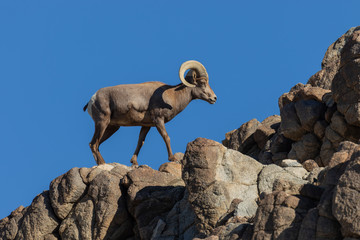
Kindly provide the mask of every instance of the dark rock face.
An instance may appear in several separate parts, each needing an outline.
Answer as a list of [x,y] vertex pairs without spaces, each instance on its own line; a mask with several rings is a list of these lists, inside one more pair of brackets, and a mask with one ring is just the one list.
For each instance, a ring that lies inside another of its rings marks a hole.
[[260,203],[257,214],[255,219],[253,239],[297,239],[304,215],[307,211],[315,206],[314,201],[305,197],[289,195],[282,191],[278,192],[274,192],[265,196]]
[[321,65],[322,69],[311,77],[307,83],[313,86],[320,87],[326,89],[331,89],[332,83],[335,76],[337,72],[341,66],[341,56],[342,52],[347,51],[343,48],[348,42],[351,38],[354,32],[355,31],[359,30],[359,26],[355,28],[352,28],[332,44],[329,47],[326,52],[323,60]]
[[344,115],[347,122],[352,125],[360,127],[360,112],[359,108],[360,102],[360,83],[359,79],[360,55],[360,28],[355,28],[351,34],[349,32],[349,36],[341,52],[340,62],[340,66],[341,66],[335,75],[333,80],[331,89],[334,95],[334,99],[337,104],[337,108],[340,113]]
[[[180,177],[169,173],[156,171],[145,166],[137,168],[132,168],[118,164],[107,164],[92,168],[74,168],[63,175],[53,180],[50,185],[50,190],[38,195],[29,207],[17,209],[8,217],[0,221],[0,239],[114,239],[125,239],[133,237],[137,239],[151,239],[153,231],[163,220],[167,219],[169,213],[184,197],[184,183]],[[172,236],[181,235],[178,229]],[[177,211],[175,218],[182,214]],[[183,202],[181,206],[187,206]],[[192,225],[193,221],[187,224]]]
[[251,156],[257,156],[260,150],[259,149],[256,145],[255,143],[254,134],[255,132],[258,128],[260,124],[256,119],[253,119],[248,122],[244,124],[238,129],[233,131],[226,134],[226,138],[223,142],[226,147],[236,150]]
[[157,171],[145,166],[142,166],[135,170],[129,172],[123,180],[123,184],[127,191],[127,204],[129,212],[135,218],[137,231],[136,236],[141,239],[150,239],[157,224],[165,219],[168,212],[173,208],[176,203],[182,199],[184,192],[184,182],[179,178],[171,174]]
[[344,237],[360,237],[360,204],[359,200],[360,194],[360,150],[359,146],[352,146],[356,149],[353,149],[353,154],[349,156],[351,160],[346,160],[343,162],[349,161],[345,171],[340,178],[334,192],[333,199],[332,212],[334,216],[339,222],[341,226],[341,232]]
[[60,221],[56,217],[54,212],[52,209],[50,204],[49,193],[48,191],[45,191],[41,194],[40,194],[34,199],[32,204],[26,210],[22,219],[22,221],[15,239],[39,239],[49,237],[57,233],[55,231]]
[[[213,231],[219,224],[219,222],[227,220],[234,215],[237,217],[248,218],[254,216],[257,208],[256,200],[258,196],[257,178],[259,173],[264,166],[254,159],[239,152],[228,149],[216,142],[208,139],[199,138],[189,144],[183,160],[183,176],[189,195],[188,200],[192,207],[197,218],[196,222],[197,228],[202,234],[207,235]],[[238,202],[234,204],[232,212],[228,212],[230,206],[235,198]],[[205,209],[201,206],[207,206]]]

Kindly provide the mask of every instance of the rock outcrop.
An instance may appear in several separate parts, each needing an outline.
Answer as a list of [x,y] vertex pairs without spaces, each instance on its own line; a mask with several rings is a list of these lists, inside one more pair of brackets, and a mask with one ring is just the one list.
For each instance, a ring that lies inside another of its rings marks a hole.
[[199,138],[188,144],[185,154],[175,154],[177,162],[164,163],[158,171],[146,166],[130,167],[115,163],[88,168],[74,168],[50,182],[49,189],[38,195],[28,207],[20,207],[0,221],[0,239],[52,240],[59,239],[122,239],[126,240],[142,239],[165,240],[210,239],[219,240],[296,239],[300,240],[317,239],[360,239],[360,151],[360,39],[360,27],[351,29],[329,47],[322,63],[322,69],[308,80],[308,84],[298,84],[279,98],[280,116],[274,115],[260,121],[253,119],[226,134],[222,144],[209,139]]

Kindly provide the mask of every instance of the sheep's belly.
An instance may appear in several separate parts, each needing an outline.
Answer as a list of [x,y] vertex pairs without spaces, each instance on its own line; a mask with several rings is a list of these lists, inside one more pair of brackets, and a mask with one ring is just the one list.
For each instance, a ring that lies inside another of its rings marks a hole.
[[110,124],[122,126],[154,126],[153,121],[152,121],[150,116],[149,116],[148,112],[144,111],[145,112],[141,112],[131,109],[133,110],[129,110],[126,114],[119,114],[115,116],[112,116]]

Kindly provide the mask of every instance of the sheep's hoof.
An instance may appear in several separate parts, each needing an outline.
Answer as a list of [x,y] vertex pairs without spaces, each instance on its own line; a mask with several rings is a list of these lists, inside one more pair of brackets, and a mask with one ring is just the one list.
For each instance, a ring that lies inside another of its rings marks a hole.
[[132,164],[132,166],[138,166],[137,157],[135,156],[133,156],[130,161]]
[[102,159],[98,160],[96,162],[98,166],[101,165],[105,164],[105,161]]
[[172,162],[173,162],[177,161],[175,157],[173,156],[171,156],[167,159]]

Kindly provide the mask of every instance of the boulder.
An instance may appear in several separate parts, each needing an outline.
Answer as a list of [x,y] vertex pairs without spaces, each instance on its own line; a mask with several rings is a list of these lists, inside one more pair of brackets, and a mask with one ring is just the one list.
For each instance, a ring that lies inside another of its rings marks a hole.
[[308,134],[303,135],[301,139],[298,141],[292,144],[292,147],[288,155],[289,158],[293,159],[297,159],[301,163],[308,159],[315,159],[318,155],[320,151],[321,146],[319,141],[315,135],[311,133],[306,133]]
[[[186,187],[189,193],[189,201],[192,206],[197,217],[197,227],[201,233],[206,234],[210,233],[221,219],[227,215],[227,211],[234,199],[242,199],[237,206],[237,214],[246,217],[252,217],[255,213],[256,200],[258,197],[257,182],[258,174],[264,166],[254,159],[239,152],[226,148],[222,145],[214,141],[202,138],[199,138],[194,141],[189,143],[183,161],[183,178],[186,184]],[[207,206],[205,209],[200,206]]]
[[302,136],[306,133],[305,129],[302,128],[299,118],[296,113],[295,104],[293,103],[288,103],[290,104],[286,104],[281,110],[280,113],[282,121],[281,122],[280,131],[285,137],[294,141],[296,141],[300,140]]
[[268,140],[275,134],[278,129],[280,125],[281,120],[280,116],[277,115],[273,115],[263,120],[254,133],[254,139],[260,149],[264,149],[265,146]]
[[237,129],[230,132],[226,134],[226,138],[223,142],[224,146],[231,149],[239,151],[242,153],[250,155],[253,157],[257,157],[257,156],[260,151],[260,149],[258,148],[254,138],[254,134],[255,132],[261,124],[260,122],[255,119],[253,119],[241,125],[239,129]]
[[313,131],[315,123],[320,119],[322,118],[325,112],[325,106],[326,105],[321,102],[311,99],[307,100],[300,100],[296,102],[295,101],[295,105],[296,113],[298,117],[301,124],[302,128],[309,132]]
[[315,240],[316,238],[316,228],[318,217],[318,210],[317,208],[313,208],[308,211],[301,224],[298,236],[298,240]]
[[359,27],[355,27],[357,28],[352,28],[343,35],[332,44],[328,48],[323,59],[321,66],[322,69],[311,77],[308,81],[308,84],[311,84],[313,86],[320,87],[326,89],[331,89],[332,83],[335,76],[337,72],[341,65],[341,54],[343,51],[344,47],[353,36],[354,31],[358,31]]
[[[115,235],[124,237],[133,235],[132,230],[129,228],[119,233],[120,226],[128,224],[129,216],[123,194],[120,188],[120,181],[123,177],[131,168],[120,164],[112,165],[107,164],[92,168],[88,173],[87,179],[90,179],[86,194],[81,199],[77,201],[70,213],[61,223],[59,229],[59,233],[62,239],[103,239],[107,236]],[[68,191],[75,188],[65,188],[64,191]],[[74,171],[70,170],[65,176]]]
[[317,162],[311,159],[307,159],[309,160],[304,161],[302,164],[303,167],[309,172],[313,171],[314,169],[319,167],[317,163],[315,163]]
[[198,234],[198,232],[195,226],[195,222],[196,216],[193,210],[191,205],[188,200],[188,191],[185,189],[183,198],[173,206],[173,207],[168,213],[165,219],[166,224],[160,236],[164,239],[191,239]]
[[360,146],[356,146],[353,153],[348,165],[339,180],[339,182],[335,188],[335,189],[332,207],[332,212],[335,217],[339,222],[341,226],[341,232],[344,237],[353,237],[360,238],[360,201],[359,203],[360,195]]
[[259,175],[258,182],[258,186],[259,192],[260,194],[264,193],[268,193],[268,194],[272,192],[276,181],[283,180],[284,180],[291,183],[291,184],[300,185],[307,183],[307,181],[306,181],[292,173],[291,173],[280,167],[274,164],[270,164],[272,165],[268,165],[263,168]]
[[25,209],[22,205],[15,210],[7,217],[1,220],[0,221],[0,239],[15,239],[18,229],[21,224],[22,219],[25,212],[26,212],[26,207]]
[[33,240],[44,239],[46,235],[50,235],[55,231],[59,224],[59,220],[56,216],[51,206],[49,195],[49,191],[44,191],[35,198],[30,206],[26,210],[22,219],[15,239],[20,240],[24,239]]
[[317,121],[322,119],[326,109],[324,104],[322,100],[325,94],[329,93],[329,91],[318,87],[313,87],[309,85],[297,84],[289,92],[282,95],[279,99],[279,104],[281,119],[280,131],[285,137],[290,139],[294,141],[299,141],[305,133],[313,131],[314,126]]
[[317,139],[321,139],[323,138],[325,134],[325,130],[328,125],[328,123],[324,120],[320,120],[316,122],[314,126],[314,134],[319,138]]
[[74,203],[76,203],[84,193],[86,188],[86,184],[83,181],[78,168],[73,168],[65,174],[60,176],[53,180],[50,184],[49,194],[52,206],[58,218],[62,220],[68,215],[73,207]]
[[341,51],[340,59],[339,63],[341,67],[337,71],[332,82],[331,90],[332,90],[334,99],[337,104],[337,108],[339,112],[345,116],[346,122],[352,125],[360,127],[360,87],[359,83],[360,65],[360,61],[359,57],[360,51],[360,27],[350,29],[347,35],[346,41]]
[[179,177],[177,178],[181,178],[182,174],[182,167],[180,163],[176,162],[166,162],[159,167],[159,171],[162,172],[169,173],[173,175]]
[[184,183],[180,177],[169,173],[156,171],[147,166],[141,166],[127,173],[122,182],[122,186],[126,189],[127,208],[133,219],[135,219],[137,232],[136,233],[137,237],[143,239],[150,239],[160,219],[163,221],[166,217],[167,213],[173,208],[175,204],[183,198],[184,190]]
[[303,213],[306,213],[311,208],[315,207],[314,202],[307,198],[299,196],[290,195],[282,191],[277,191],[269,194],[265,194],[264,198],[260,201],[258,210],[254,222],[254,231],[253,238],[254,240],[261,239],[297,239],[303,218]]
[[292,141],[284,136],[284,135],[277,133],[271,138],[270,150],[272,154],[272,161],[275,162],[279,160],[286,159],[289,152],[292,146],[293,141]]

